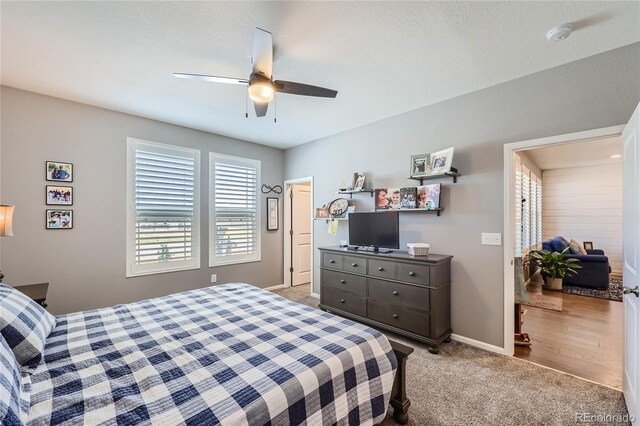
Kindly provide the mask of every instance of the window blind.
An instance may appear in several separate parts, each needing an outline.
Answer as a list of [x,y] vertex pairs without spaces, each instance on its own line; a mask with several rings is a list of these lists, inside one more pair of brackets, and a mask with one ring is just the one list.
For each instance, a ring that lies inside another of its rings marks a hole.
[[515,198],[514,196],[515,208],[515,257],[522,257],[522,237],[523,233],[522,208],[522,167],[520,157],[516,154],[514,159],[515,171]]
[[255,160],[226,156],[218,154],[211,154],[210,168],[211,180],[210,232],[212,245],[210,252],[210,264],[214,265],[247,262],[260,260],[260,213],[258,203],[258,192],[260,172],[260,162]]
[[541,247],[542,237],[542,180],[532,171],[522,164],[522,161],[519,155],[514,154],[515,182],[514,188],[515,196],[515,256],[519,257],[525,255],[530,251]]
[[132,140],[130,148],[131,163],[130,196],[130,205],[128,210],[130,226],[128,237],[131,241],[128,255],[129,273],[133,275],[162,272],[199,267],[198,222],[198,183],[199,151],[142,141]]

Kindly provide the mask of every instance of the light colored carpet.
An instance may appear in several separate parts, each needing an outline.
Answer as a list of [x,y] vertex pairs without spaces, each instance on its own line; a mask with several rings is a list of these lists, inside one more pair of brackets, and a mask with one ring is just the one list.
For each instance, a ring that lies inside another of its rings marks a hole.
[[[612,416],[613,420],[605,423],[612,425],[631,425],[624,417],[628,415],[621,392],[515,358],[500,355],[457,342],[442,345],[438,355],[430,354],[425,345],[403,338],[392,333],[386,333],[389,338],[414,347],[415,351],[408,359],[408,383],[407,392],[412,404],[409,410],[410,425],[562,425],[586,423],[577,420],[576,416],[582,413]],[[305,285],[275,292],[294,301],[316,307],[319,301],[309,295],[309,286]],[[383,426],[395,425],[389,412]]]

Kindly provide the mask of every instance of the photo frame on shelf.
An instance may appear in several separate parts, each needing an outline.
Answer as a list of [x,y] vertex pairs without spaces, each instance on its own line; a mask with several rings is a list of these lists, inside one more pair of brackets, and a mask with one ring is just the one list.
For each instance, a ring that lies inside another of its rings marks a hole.
[[267,197],[267,231],[275,231],[279,229],[279,213],[278,209],[279,199],[275,197]]
[[46,185],[46,205],[64,205],[69,206],[73,205],[73,187],[69,186]]
[[431,154],[431,175],[439,175],[447,173],[451,170],[452,161],[454,153],[454,146],[446,149]]
[[356,191],[363,191],[366,178],[366,176],[364,175],[358,175],[358,178],[357,178],[353,187],[353,190]]
[[419,177],[429,176],[431,173],[431,167],[430,154],[416,154],[411,156],[410,171],[410,177],[414,178]]
[[46,161],[45,166],[45,175],[47,181],[68,182],[73,182],[73,164],[71,163],[51,161]]
[[318,219],[326,219],[330,218],[329,208],[323,207],[321,208],[316,208],[316,213],[315,218]]

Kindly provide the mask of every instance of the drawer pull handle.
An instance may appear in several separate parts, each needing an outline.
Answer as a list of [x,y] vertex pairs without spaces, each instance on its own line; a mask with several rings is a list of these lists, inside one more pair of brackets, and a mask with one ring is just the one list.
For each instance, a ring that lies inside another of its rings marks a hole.
[[397,314],[393,314],[393,318],[397,319],[398,317],[398,315]]
[[383,267],[379,267],[378,270],[379,271],[384,271],[384,268]]
[[345,303],[345,299],[341,299],[340,301],[341,303]]
[[393,291],[393,293],[392,294],[397,296],[398,295],[399,295],[398,291]]
[[334,261],[336,260],[332,259],[328,261],[330,262],[329,263],[333,264],[336,262]]
[[409,276],[413,277],[417,274],[415,272],[411,271],[410,273],[409,271]]
[[340,283],[345,284],[346,282],[343,278],[342,280],[341,278]]
[[356,263],[352,263],[352,267],[356,267],[359,265]]

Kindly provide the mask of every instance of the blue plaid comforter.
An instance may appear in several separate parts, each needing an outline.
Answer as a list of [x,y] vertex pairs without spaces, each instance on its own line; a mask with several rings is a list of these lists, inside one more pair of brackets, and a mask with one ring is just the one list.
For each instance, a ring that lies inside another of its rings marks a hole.
[[31,403],[29,425],[59,424],[118,425],[149,424],[227,425],[372,424],[381,422],[386,412],[397,364],[388,340],[377,331],[349,320],[289,301],[270,292],[245,284],[229,284],[205,288],[125,305],[58,316],[56,326],[47,340],[43,360],[31,377]]

